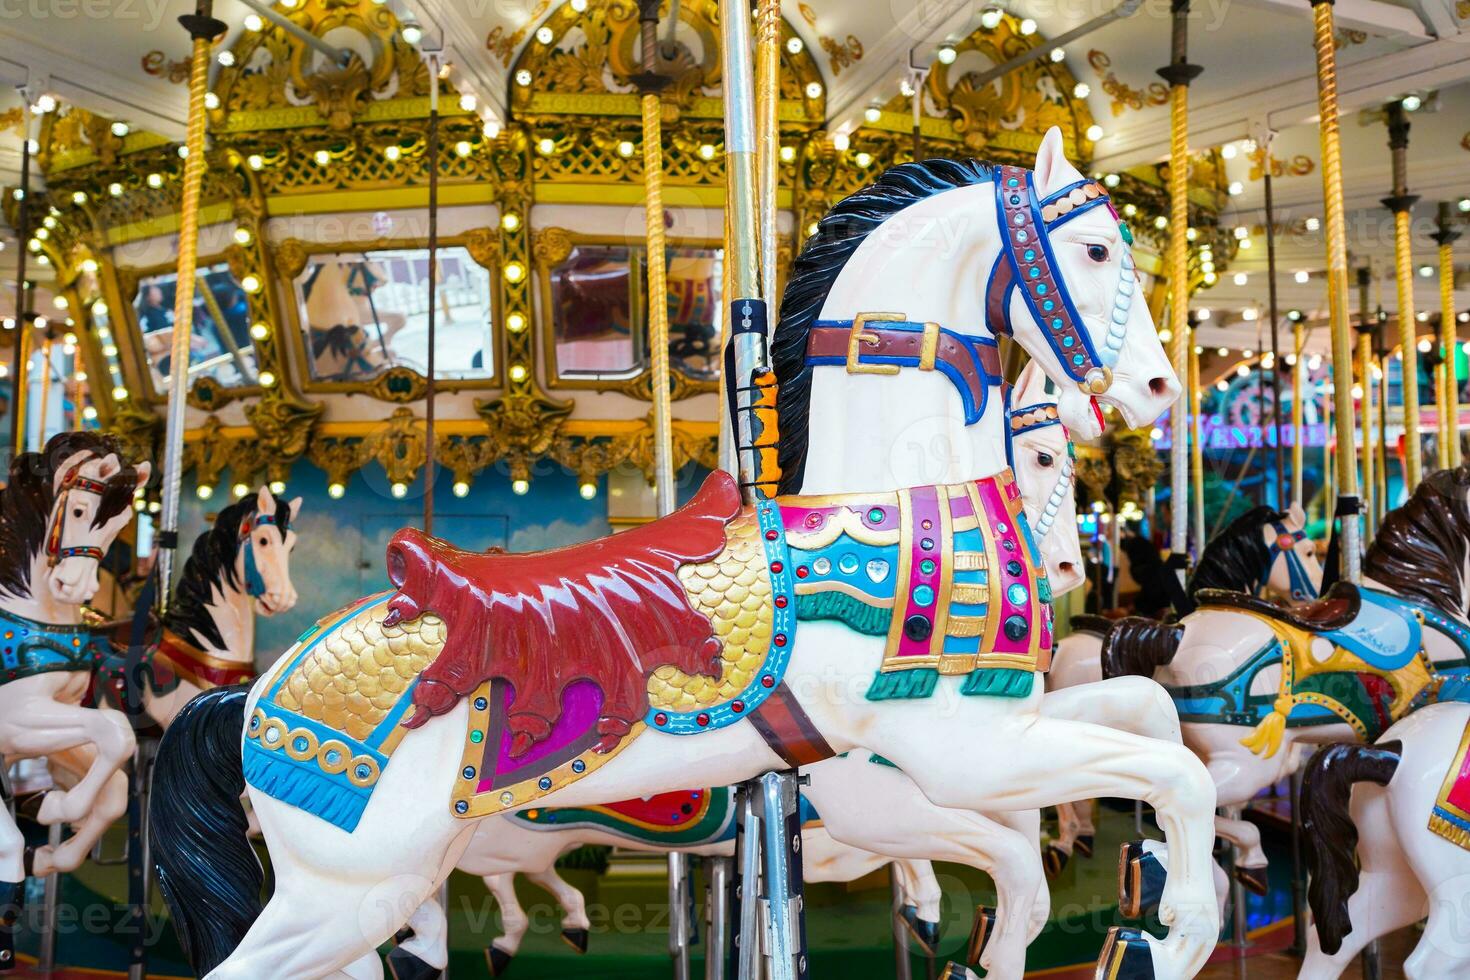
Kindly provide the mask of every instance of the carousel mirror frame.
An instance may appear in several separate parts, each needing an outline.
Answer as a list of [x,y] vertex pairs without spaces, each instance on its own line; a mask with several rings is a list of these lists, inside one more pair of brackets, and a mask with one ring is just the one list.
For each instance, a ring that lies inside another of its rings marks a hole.
[[[311,242],[290,238],[268,244],[273,267],[284,295],[281,323],[288,337],[293,360],[300,372],[298,380],[302,394],[317,395],[332,393],[363,394],[381,401],[403,404],[423,400],[428,379],[415,369],[401,366],[390,367],[368,381],[319,381],[312,377],[295,284],[312,255],[384,250],[426,248],[429,240],[422,237],[392,237],[363,241]],[[490,325],[495,361],[490,375],[473,378],[437,378],[435,388],[442,392],[501,390],[505,384],[505,364],[509,355],[502,322],[504,305],[503,268],[499,232],[490,227],[477,227],[455,235],[439,236],[438,249],[463,248],[474,262],[490,274]]]

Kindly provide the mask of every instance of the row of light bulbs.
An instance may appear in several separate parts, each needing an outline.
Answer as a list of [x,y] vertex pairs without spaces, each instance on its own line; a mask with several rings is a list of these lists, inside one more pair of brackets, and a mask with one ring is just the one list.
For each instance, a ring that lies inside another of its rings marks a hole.
[[[598,491],[598,483],[594,480],[584,480],[579,483],[578,491],[581,498],[589,500],[594,499]],[[342,481],[334,480],[328,484],[327,493],[333,499],[342,499],[345,495],[347,487]],[[523,478],[514,478],[510,484],[515,495],[526,495],[530,488],[530,480]],[[199,484],[196,488],[196,494],[200,500],[211,500],[217,490],[213,484]],[[457,498],[466,498],[470,491],[470,482],[461,479],[454,482],[451,488]],[[407,496],[409,486],[406,482],[396,481],[390,485],[390,493],[394,498],[401,499]],[[242,498],[251,492],[251,486],[244,482],[236,482],[231,489],[235,498]],[[285,481],[275,480],[267,485],[273,494],[280,495],[286,493]]]

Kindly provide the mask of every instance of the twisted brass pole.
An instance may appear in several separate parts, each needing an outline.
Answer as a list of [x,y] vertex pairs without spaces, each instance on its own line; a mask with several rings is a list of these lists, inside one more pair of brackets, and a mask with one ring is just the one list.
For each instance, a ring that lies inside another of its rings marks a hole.
[[1303,507],[1304,425],[1305,365],[1304,348],[1305,334],[1302,320],[1299,316],[1293,323],[1293,353],[1291,426],[1292,436],[1292,466],[1291,499],[1293,504],[1299,508]]
[[1324,201],[1329,312],[1332,337],[1335,414],[1338,421],[1337,474],[1338,510],[1352,512],[1342,518],[1341,549],[1342,577],[1356,585],[1361,579],[1361,529],[1357,520],[1358,492],[1353,435],[1350,421],[1353,417],[1351,336],[1347,316],[1348,291],[1339,114],[1335,56],[1334,19],[1331,0],[1313,0],[1314,46],[1316,56]]
[[777,197],[779,185],[779,152],[780,136],[778,112],[781,17],[779,0],[759,0],[756,17],[755,44],[757,157],[756,164],[759,212],[758,238],[762,294],[770,304],[779,301],[775,289],[777,278]]
[[1376,457],[1374,445],[1376,426],[1374,407],[1374,393],[1377,387],[1372,371],[1374,359],[1373,350],[1374,315],[1368,304],[1370,271],[1366,266],[1357,270],[1360,322],[1356,328],[1357,334],[1356,351],[1362,439],[1361,458],[1365,520],[1370,538],[1378,512],[1375,470]]
[[1188,347],[1189,371],[1187,382],[1187,391],[1190,407],[1190,469],[1192,496],[1191,514],[1198,546],[1202,549],[1207,538],[1204,510],[1204,491],[1202,421],[1203,394],[1200,378],[1200,356],[1194,340],[1195,328],[1191,324]]
[[1440,411],[1439,463],[1441,468],[1456,468],[1462,462],[1459,429],[1459,381],[1456,361],[1457,347],[1457,323],[1454,296],[1453,244],[1461,235],[1452,225],[1452,204],[1441,201],[1438,212],[1438,227],[1433,237],[1439,247],[1439,280],[1441,301],[1440,344],[1443,354],[1439,377]]
[[1171,85],[1170,98],[1171,141],[1169,163],[1169,238],[1166,267],[1169,288],[1170,358],[1176,376],[1186,383],[1186,394],[1171,410],[1171,506],[1170,563],[1183,583],[1187,570],[1189,512],[1188,445],[1188,418],[1197,401],[1189,386],[1191,341],[1188,320],[1188,186],[1189,164],[1188,135],[1188,85],[1203,69],[1188,62],[1187,53],[1189,0],[1172,0],[1171,62],[1157,72]]
[[1406,159],[1410,126],[1404,104],[1399,100],[1388,107],[1389,145],[1392,157],[1393,181],[1392,195],[1381,201],[1394,215],[1395,263],[1398,312],[1398,334],[1401,351],[1401,390],[1404,432],[1404,489],[1411,494],[1420,481],[1422,474],[1418,382],[1418,357],[1413,289],[1413,260],[1410,227],[1413,206],[1418,197],[1408,193]]
[[21,110],[21,131],[22,153],[20,195],[16,210],[17,261],[12,378],[12,398],[10,424],[10,446],[12,458],[25,450],[25,431],[24,418],[27,396],[27,373],[32,316],[29,309],[26,275],[30,235],[30,179],[31,171],[29,99],[23,95]]
[[178,18],[192,38],[185,162],[181,200],[174,319],[170,358],[170,382],[167,401],[161,510],[157,540],[159,582],[157,594],[161,613],[167,606],[177,531],[182,475],[183,442],[191,344],[194,289],[197,265],[197,240],[200,196],[205,165],[206,107],[205,103],[211,49],[214,39],[225,33],[227,25],[212,17],[212,0],[198,0],[195,13]]
[[647,295],[653,417],[656,510],[662,517],[675,509],[669,351],[668,298],[666,280],[665,216],[662,198],[662,177],[661,90],[668,80],[657,72],[657,52],[658,0],[640,0],[642,74],[636,79],[641,89],[647,267]]

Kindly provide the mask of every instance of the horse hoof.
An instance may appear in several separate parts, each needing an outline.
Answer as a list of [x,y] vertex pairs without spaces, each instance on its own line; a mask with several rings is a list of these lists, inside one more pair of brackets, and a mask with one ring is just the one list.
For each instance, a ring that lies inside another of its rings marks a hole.
[[972,965],[978,965],[994,928],[996,919],[996,909],[991,907],[977,906],[967,951],[967,961]]
[[1092,858],[1094,851],[1094,844],[1095,838],[1093,834],[1078,835],[1074,842],[1074,852],[1084,858]]
[[1145,841],[1132,841],[1122,845],[1120,850],[1119,873],[1120,913],[1123,917],[1133,919],[1141,918],[1156,912],[1161,901],[1167,872],[1155,853],[1144,849]]
[[425,962],[406,949],[400,947],[392,950],[387,957],[387,963],[394,980],[438,980],[443,972]]
[[1269,892],[1268,869],[1265,865],[1254,867],[1235,867],[1233,871],[1234,878],[1248,891],[1259,896],[1264,896]]
[[900,918],[902,923],[914,941],[920,948],[921,953],[927,957],[934,957],[939,939],[940,926],[938,922],[931,922],[920,918],[916,906],[906,905],[902,908]]
[[415,935],[414,931],[410,926],[405,926],[397,931],[393,938],[394,945],[400,945],[407,941]]
[[568,928],[562,930],[561,935],[564,941],[578,953],[583,955],[587,952],[589,941],[589,930],[585,928]]
[[1065,868],[1070,857],[1068,852],[1055,844],[1048,844],[1042,855],[1045,873],[1048,879],[1056,878]]
[[939,980],[976,980],[976,975],[966,967],[958,963],[949,961],[939,976]]
[[1096,975],[1114,980],[1154,980],[1154,971],[1151,951],[1142,933],[1130,928],[1114,926],[1110,928],[1099,958]]
[[489,946],[486,950],[486,959],[491,978],[503,976],[511,964],[513,955],[493,946]]

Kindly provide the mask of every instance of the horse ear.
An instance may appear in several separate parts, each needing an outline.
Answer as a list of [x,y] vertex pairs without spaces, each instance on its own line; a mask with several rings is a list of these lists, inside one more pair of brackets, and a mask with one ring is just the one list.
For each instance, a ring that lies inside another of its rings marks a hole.
[[275,501],[273,496],[270,491],[268,486],[262,485],[258,491],[257,500],[257,512],[263,514],[274,514],[275,510]]
[[1062,132],[1054,125],[1047,132],[1038,151],[1034,171],[1034,183],[1039,196],[1045,197],[1067,186],[1083,179],[1082,175],[1066,158]]
[[1307,523],[1307,517],[1300,503],[1293,501],[1290,505],[1287,511],[1287,515],[1293,524],[1304,529]]
[[1019,374],[1015,383],[1015,395],[1012,403],[1022,405],[1030,405],[1042,400],[1041,396],[1043,387],[1046,377],[1038,362],[1033,359],[1028,361]]
[[135,487],[140,487],[145,486],[151,475],[151,463],[147,461],[142,461],[135,467],[136,479]]
[[288,506],[289,512],[289,519],[293,521],[298,520],[303,504],[303,496],[297,496],[289,502]]

